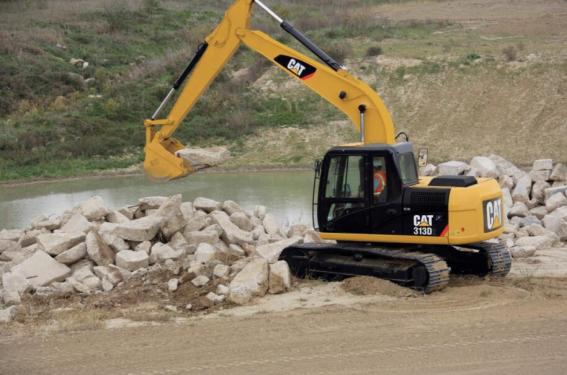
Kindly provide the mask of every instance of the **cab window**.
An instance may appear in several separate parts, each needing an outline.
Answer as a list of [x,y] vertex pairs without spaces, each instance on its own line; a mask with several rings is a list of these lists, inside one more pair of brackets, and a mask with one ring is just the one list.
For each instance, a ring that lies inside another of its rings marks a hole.
[[417,170],[413,153],[409,152],[400,154],[399,160],[400,166],[400,172],[403,185],[409,185],[414,184],[418,182]]
[[372,161],[373,175],[372,173],[373,182],[372,189],[373,199],[373,203],[381,203],[387,201],[388,189],[388,177],[385,157],[381,156],[375,156]]
[[352,155],[350,156],[335,156],[330,161],[325,193],[325,198],[364,198],[364,156]]

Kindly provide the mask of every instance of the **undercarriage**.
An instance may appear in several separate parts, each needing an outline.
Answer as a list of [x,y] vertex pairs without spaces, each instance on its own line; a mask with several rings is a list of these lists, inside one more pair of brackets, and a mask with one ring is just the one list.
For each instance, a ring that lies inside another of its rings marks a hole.
[[511,259],[509,252],[504,246],[494,243],[483,242],[464,246],[405,246],[386,244],[362,244],[354,243],[322,244],[312,243],[288,247],[280,254],[280,259],[287,261],[293,274],[297,277],[314,277],[332,280],[339,280],[354,276],[373,276],[428,293],[442,289],[448,285],[450,273],[503,277],[510,271]]

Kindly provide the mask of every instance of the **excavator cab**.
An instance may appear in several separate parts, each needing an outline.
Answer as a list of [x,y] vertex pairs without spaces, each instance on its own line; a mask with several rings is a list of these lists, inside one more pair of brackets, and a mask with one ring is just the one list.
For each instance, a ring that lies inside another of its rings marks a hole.
[[418,183],[416,164],[410,143],[401,143],[394,145],[374,144],[359,146],[345,146],[335,147],[329,150],[322,161],[317,200],[317,221],[321,232],[350,233],[375,233],[402,234],[402,193],[404,188]]

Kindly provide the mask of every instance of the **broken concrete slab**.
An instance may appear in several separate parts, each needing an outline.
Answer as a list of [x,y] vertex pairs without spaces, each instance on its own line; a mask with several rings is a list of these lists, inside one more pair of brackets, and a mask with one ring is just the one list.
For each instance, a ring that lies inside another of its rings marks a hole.
[[258,246],[256,249],[256,253],[261,257],[270,263],[274,263],[277,262],[281,253],[286,247],[294,245],[299,243],[302,241],[301,237],[294,237],[282,240],[264,245]]
[[99,266],[105,266],[114,263],[115,255],[114,251],[106,244],[98,232],[94,231],[90,231],[87,235],[85,240],[86,244],[87,252],[88,256]]
[[57,255],[84,241],[85,239],[85,233],[44,233],[37,236],[37,242],[42,249],[49,254],[56,256]]
[[214,222],[220,226],[223,230],[222,238],[228,243],[235,243],[240,245],[254,242],[251,233],[244,231],[237,226],[232,222],[227,214],[223,211],[216,211],[211,214],[211,216]]
[[287,262],[283,261],[278,261],[269,265],[269,293],[276,294],[285,292],[291,288],[291,273]]
[[79,205],[80,210],[82,214],[87,220],[91,221],[95,221],[102,220],[110,212],[104,205],[103,199],[99,196],[93,196]]
[[148,267],[149,265],[149,257],[146,252],[142,251],[123,250],[116,254],[116,265],[129,271],[134,271],[138,269]]
[[269,268],[267,260],[260,258],[255,258],[248,263],[235,277],[229,285],[229,300],[234,303],[241,305],[248,303],[253,297],[265,295],[268,289]]
[[111,233],[125,240],[140,242],[153,239],[157,234],[160,228],[163,219],[159,216],[147,216],[127,222],[127,223],[116,224]]
[[230,159],[230,153],[226,147],[210,147],[208,148],[187,148],[179,150],[175,154],[179,157],[191,163],[194,169],[201,169],[209,167],[217,166]]
[[18,273],[24,276],[29,282],[34,287],[47,285],[54,281],[62,281],[71,273],[71,269],[65,265],[56,261],[52,257],[42,250],[38,250],[30,257],[18,265],[12,268],[12,272]]
[[86,243],[83,242],[61,253],[55,257],[55,260],[61,263],[68,265],[72,264],[78,261],[83,258],[87,255],[87,250]]
[[87,233],[91,228],[91,224],[86,217],[78,213],[72,215],[66,223],[61,227],[60,231],[67,233]]

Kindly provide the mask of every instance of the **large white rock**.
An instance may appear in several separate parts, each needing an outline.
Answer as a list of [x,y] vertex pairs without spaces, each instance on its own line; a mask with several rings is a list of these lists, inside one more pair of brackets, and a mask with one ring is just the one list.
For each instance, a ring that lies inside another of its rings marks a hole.
[[567,205],[567,197],[563,194],[555,194],[551,196],[545,201],[545,206],[548,211],[548,212],[552,212],[558,208]]
[[198,210],[202,210],[208,213],[209,213],[216,210],[221,208],[221,203],[211,199],[202,197],[197,197],[193,202],[193,207]]
[[180,209],[184,218],[185,222],[192,218],[195,212],[192,202],[182,202],[180,206]]
[[186,224],[184,216],[181,210],[182,198],[181,194],[178,194],[171,197],[162,204],[155,213],[156,216],[161,216],[163,219],[161,223],[161,231],[167,238],[171,238],[175,233],[180,231]]
[[438,171],[439,175],[443,176],[450,175],[463,175],[471,169],[468,164],[464,162],[458,161],[448,161],[438,165]]
[[270,263],[274,263],[277,262],[281,253],[286,247],[291,246],[297,244],[301,242],[301,237],[294,237],[282,240],[264,245],[258,246],[256,249],[256,253],[261,257]]
[[248,263],[235,277],[229,285],[229,300],[240,305],[248,303],[253,297],[265,295],[268,289],[269,283],[269,269],[267,261],[261,258],[255,258]]
[[185,253],[181,250],[175,250],[168,245],[158,242],[153,245],[151,250],[150,257],[150,264],[154,264],[154,263],[166,261],[168,259],[173,259],[173,260],[181,258]]
[[86,243],[83,242],[73,247],[72,248],[61,253],[55,257],[55,260],[61,263],[69,265],[74,263],[85,257],[87,254],[87,250]]
[[552,159],[538,159],[533,162],[532,170],[536,171],[543,170],[547,170],[551,171],[553,168],[553,164]]
[[16,272],[7,272],[2,275],[2,287],[7,291],[11,292],[15,292],[19,295],[31,289],[31,283],[27,280],[25,276],[20,273]]
[[280,228],[280,224],[277,218],[273,215],[269,213],[267,213],[264,218],[263,221],[263,225],[267,234],[270,235],[277,234]]
[[543,221],[542,219],[543,224],[546,229],[556,233],[560,230],[562,219],[554,215],[549,214],[545,216],[544,215]]
[[550,184],[546,181],[536,181],[532,187],[532,198],[536,200],[539,204],[544,203],[545,199],[545,190],[550,187]]
[[125,223],[131,220],[132,218],[127,217],[127,216],[120,212],[115,210],[116,211],[112,211],[107,215],[106,216],[106,221],[110,223],[114,223],[117,224],[121,223]]
[[200,276],[195,277],[191,282],[194,286],[199,287],[206,285],[209,281],[210,279],[206,276],[202,275],[198,275]]
[[545,181],[549,180],[549,179],[551,172],[550,170],[533,170],[528,173],[533,182],[540,181]]
[[508,213],[514,204],[514,203],[510,190],[507,188],[502,188],[503,203],[507,213]]
[[526,174],[517,180],[516,186],[512,192],[512,197],[514,201],[527,203],[530,199],[530,195],[532,184],[532,180],[530,176]]
[[39,250],[30,257],[18,265],[12,268],[12,272],[21,274],[28,280],[31,285],[35,287],[47,285],[54,281],[62,281],[71,273],[71,269],[65,265],[58,262],[46,253],[43,251]]
[[555,181],[567,181],[567,165],[565,165],[561,163],[557,163],[553,169],[551,174],[550,176],[550,180]]
[[273,294],[282,293],[290,289],[291,285],[291,273],[287,262],[283,261],[279,261],[273,264],[270,264],[269,269],[270,272],[269,277],[269,293]]
[[424,167],[420,168],[420,175],[423,176],[433,176],[437,174],[437,166],[436,166],[433,164],[428,164]]
[[189,161],[194,169],[201,169],[218,165],[224,162],[230,158],[230,153],[226,147],[210,147],[208,148],[185,148],[175,152],[176,156],[188,161]]
[[213,221],[221,227],[223,231],[222,237],[225,242],[230,243],[235,243],[241,245],[254,242],[251,233],[244,231],[237,226],[232,222],[227,214],[223,211],[216,211],[211,214]]
[[91,225],[85,216],[78,213],[72,215],[66,223],[61,227],[60,231],[68,233],[87,233],[91,229]]
[[92,221],[101,220],[110,212],[104,205],[103,199],[99,196],[94,196],[79,205],[80,209],[83,216],[88,220]]
[[117,224],[111,233],[125,240],[140,242],[153,239],[157,234],[160,228],[162,220],[162,217],[158,216],[147,216],[124,223]]
[[201,243],[213,244],[217,242],[220,237],[219,233],[215,230],[209,230],[205,229],[207,230],[189,232],[184,234],[187,241],[190,245],[197,245]]
[[488,156],[496,165],[499,170],[501,174],[506,175],[512,177],[516,181],[527,173],[517,167],[512,163],[502,157],[498,155],[493,155]]
[[184,229],[184,234],[186,238],[188,233],[201,230],[207,226],[208,218],[207,214],[202,211],[198,210],[193,214],[191,218],[187,220],[186,225]]
[[154,209],[158,208],[168,200],[168,197],[162,196],[151,196],[149,197],[144,197],[139,199],[138,201],[139,205],[142,210]]
[[14,265],[18,264],[32,255],[38,250],[42,249],[36,244],[23,248],[21,248],[17,243],[16,246],[3,252],[0,256],[0,261],[7,261]]
[[539,219],[541,220],[543,218],[548,214],[548,212],[545,206],[538,206],[529,210],[530,214],[535,216]]
[[311,229],[305,224],[294,224],[289,227],[289,228],[287,232],[287,236],[288,238],[296,236],[299,237],[303,237],[308,229]]
[[[35,244],[37,241],[37,236],[43,233],[46,233],[42,230],[37,229],[33,229],[25,232],[19,240],[18,242],[22,247],[26,247]],[[1,249],[0,252],[1,254]]]
[[22,248],[21,247],[16,241],[4,240],[0,240],[0,254],[1,254],[7,251],[18,251]]
[[244,213],[244,210],[235,202],[231,200],[223,201],[222,208],[229,216],[234,214],[235,213]]
[[555,186],[557,187],[553,187],[545,189],[545,200],[547,200],[552,196],[556,194],[567,194],[567,186]]
[[46,230],[51,231],[61,228],[61,219],[59,216],[53,215],[49,217],[42,216],[34,218],[31,225],[33,229],[42,229]]
[[84,241],[85,239],[85,233],[45,233],[37,236],[37,242],[44,251],[52,255],[57,255]]
[[[123,280],[123,276],[119,268],[111,265],[112,266],[99,266],[93,267],[93,270],[97,277],[99,277],[102,281],[107,280],[114,286]],[[118,258],[118,253],[117,256]]]
[[516,242],[516,246],[525,247],[533,247],[538,250],[551,247],[553,244],[554,240],[551,236],[542,235],[544,236],[525,237],[519,238]]
[[140,268],[144,268],[149,266],[149,258],[148,254],[142,251],[123,250],[116,254],[116,266],[120,267],[130,271],[134,271]]
[[0,231],[0,240],[13,241],[17,242],[24,234],[24,230],[14,229],[7,230],[9,229],[4,229]]
[[478,156],[471,159],[470,166],[478,171],[481,177],[498,178],[500,173],[496,165],[490,158],[483,156]]
[[16,306],[11,306],[4,309],[0,310],[0,323],[10,323],[16,316],[18,311],[18,307]]
[[236,212],[230,215],[230,217],[231,221],[241,229],[247,231],[251,231],[254,227],[254,226],[251,221],[248,217],[244,212]]
[[261,220],[263,220],[267,212],[267,208],[265,206],[261,205],[257,205],[254,209],[254,216]]
[[[187,254],[192,254],[195,252],[196,246],[194,245],[189,244],[184,236],[179,232],[178,232],[173,235],[168,244],[174,249],[183,251]],[[148,246],[148,253],[151,246],[151,243],[149,248]]]
[[309,229],[305,234],[303,240],[304,243],[321,243],[323,242],[318,232],[312,229]]
[[512,207],[511,207],[508,213],[509,217],[516,216],[522,217],[526,217],[529,216],[529,210],[525,203],[517,201]]
[[227,277],[230,271],[230,267],[226,265],[223,264],[219,264],[215,266],[213,270],[213,275],[218,278],[223,278]]
[[220,251],[215,247],[208,243],[202,243],[198,245],[198,246],[194,254],[194,260],[199,263],[204,264],[209,262],[215,259],[220,259],[221,255]]
[[86,244],[87,252],[88,256],[98,265],[105,266],[114,263],[115,255],[114,251],[105,243],[103,239],[98,232],[94,231],[90,231],[87,235],[85,240]]
[[171,292],[175,292],[178,288],[179,283],[179,279],[175,278],[173,278],[169,280],[167,284],[168,286],[168,290]]

